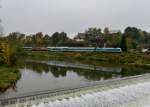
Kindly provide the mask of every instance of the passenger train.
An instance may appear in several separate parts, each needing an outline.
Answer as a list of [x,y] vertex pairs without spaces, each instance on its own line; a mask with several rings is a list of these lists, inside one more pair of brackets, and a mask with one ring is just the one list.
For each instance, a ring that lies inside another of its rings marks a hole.
[[110,52],[115,53],[121,53],[122,52],[121,48],[105,48],[91,47],[24,47],[22,48],[26,50],[37,51],[42,51],[57,52],[107,52],[112,53]]

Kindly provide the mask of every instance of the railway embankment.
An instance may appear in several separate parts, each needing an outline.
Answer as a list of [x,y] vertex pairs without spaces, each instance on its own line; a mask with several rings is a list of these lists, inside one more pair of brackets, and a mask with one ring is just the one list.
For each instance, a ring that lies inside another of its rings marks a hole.
[[110,53],[92,52],[30,52],[26,55],[31,59],[38,60],[40,59],[45,60],[55,60],[68,61],[72,61],[82,63],[88,63],[96,65],[102,65],[109,64],[115,66],[121,65],[122,66],[128,66],[139,67],[143,68],[148,69],[150,68],[150,56],[149,54],[135,53]]

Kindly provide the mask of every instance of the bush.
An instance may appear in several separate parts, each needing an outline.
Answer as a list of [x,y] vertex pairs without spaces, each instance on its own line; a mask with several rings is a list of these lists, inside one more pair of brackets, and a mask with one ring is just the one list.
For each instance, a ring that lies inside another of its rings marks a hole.
[[4,91],[8,88],[14,85],[18,79],[20,79],[21,76],[20,71],[14,68],[11,68],[7,66],[8,67],[2,66],[0,66],[0,75],[1,73],[0,78],[0,91]]

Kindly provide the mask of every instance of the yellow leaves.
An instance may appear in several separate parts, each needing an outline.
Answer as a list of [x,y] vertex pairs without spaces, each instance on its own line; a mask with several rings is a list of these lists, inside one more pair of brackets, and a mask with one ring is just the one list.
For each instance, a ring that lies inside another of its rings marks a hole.
[[0,63],[9,64],[10,64],[10,48],[8,44],[4,42],[0,42]]

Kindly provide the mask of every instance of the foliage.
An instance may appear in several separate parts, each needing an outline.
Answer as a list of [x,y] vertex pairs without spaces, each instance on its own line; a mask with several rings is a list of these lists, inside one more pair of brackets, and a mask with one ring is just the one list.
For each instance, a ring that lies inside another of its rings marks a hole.
[[8,64],[9,66],[10,62],[10,56],[11,58],[10,52],[10,48],[8,44],[4,42],[0,42],[0,64]]
[[64,43],[70,39],[68,38],[66,33],[64,32],[59,33],[57,32],[53,34],[51,38],[52,42],[52,45],[55,46],[63,46]]
[[4,91],[11,86],[14,86],[16,82],[21,76],[20,72],[16,69],[15,68],[11,68],[6,66],[7,67],[3,66],[0,66],[0,91]]
[[67,60],[71,61],[86,62],[84,63],[88,62],[100,65],[106,63],[112,64],[119,65],[117,64],[133,66],[138,65],[144,65],[150,63],[150,59],[149,61],[150,56],[148,55],[138,53],[134,54],[136,53],[126,53],[128,52],[122,53],[108,53],[92,52],[73,52],[75,53],[69,52],[57,52],[53,53],[47,52],[47,54],[45,51],[43,56],[43,52],[31,52],[33,53],[28,53],[28,55],[29,59],[40,60],[42,59],[47,60]]
[[123,50],[121,51],[127,51],[127,45],[126,36],[124,35],[123,34],[122,39],[120,44],[120,48]]
[[150,34],[145,31],[142,31],[142,30],[135,27],[127,27],[124,32],[124,35],[128,38],[129,38],[130,42],[129,46],[130,44],[130,49],[136,49],[143,44],[146,45],[144,44],[149,44],[150,46]]
[[87,42],[89,46],[99,46],[99,44],[101,41],[100,40],[102,37],[102,33],[100,28],[87,28],[89,29],[84,32],[85,35],[85,39],[84,37],[85,41],[86,42]]
[[[126,40],[126,49],[124,50],[129,50],[128,51],[135,49],[138,50],[144,48],[149,48],[150,50],[150,33],[147,32],[142,30],[135,27],[127,27],[124,31],[124,33],[123,33],[119,31],[116,32],[110,31],[108,27],[106,27],[103,31],[99,28],[89,28],[82,33],[78,33],[78,35],[73,39],[70,39],[67,34],[68,33],[62,32],[56,32],[51,35],[45,34],[45,35],[41,32],[35,33],[37,34],[27,35],[17,32],[13,32],[8,35],[9,36],[4,37],[0,37],[0,40],[8,42],[10,45],[18,48],[19,47],[27,46],[28,47],[39,47],[58,46],[62,46],[81,47],[90,47],[88,46],[95,47],[104,47],[102,46],[111,47],[115,47],[113,48],[120,47],[120,46],[124,49],[125,43]],[[80,40],[81,39],[84,41],[77,41],[75,38],[77,38],[78,36]]]
[[9,43],[3,42],[1,40],[0,45],[0,64],[13,65],[15,64],[16,60],[17,57],[21,55],[22,57],[22,55],[26,55],[26,53],[22,48],[22,47],[15,44],[11,44],[11,46]]

